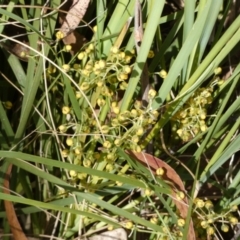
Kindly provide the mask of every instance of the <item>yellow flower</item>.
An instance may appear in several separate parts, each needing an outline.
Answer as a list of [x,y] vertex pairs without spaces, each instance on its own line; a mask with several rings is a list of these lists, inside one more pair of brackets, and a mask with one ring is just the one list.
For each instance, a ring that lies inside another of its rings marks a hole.
[[212,201],[208,200],[205,202],[205,208],[208,209],[212,209],[213,208],[213,204]]
[[159,168],[156,170],[156,174],[159,176],[162,176],[164,173],[164,169],[163,168]]
[[72,177],[76,177],[77,176],[77,172],[74,170],[70,170],[69,175]]
[[113,107],[112,110],[115,114],[119,114],[120,110],[121,109],[117,106],[115,107]]
[[75,96],[76,96],[77,99],[81,98],[82,96],[81,92],[76,92]]
[[122,182],[116,181],[116,185],[118,186],[122,186],[124,184]]
[[229,226],[225,224],[224,223],[221,227],[221,230],[224,232],[228,232],[229,230]]
[[231,211],[234,212],[238,210],[238,206],[237,205],[233,205],[232,207],[231,205]]
[[161,70],[159,73],[159,76],[164,79],[167,77],[167,72],[165,70]]
[[148,97],[151,99],[153,99],[156,95],[156,91],[154,89],[150,89],[148,93]]
[[12,102],[8,101],[4,102],[3,103],[4,107],[9,110],[10,109],[11,109],[13,105]]
[[[141,127],[139,127],[136,132],[136,135],[141,136],[142,136],[143,132],[144,134],[144,129]],[[131,110],[131,116],[133,114]],[[134,109],[133,108],[133,110],[134,110]],[[136,110],[135,109],[135,111],[136,111]]]
[[149,189],[145,189],[144,194],[146,196],[151,196],[153,193],[153,191]]
[[99,107],[100,105],[100,107],[105,105],[106,101],[103,99],[99,98],[98,100],[97,98],[97,103]]
[[212,227],[208,227],[207,230],[207,235],[213,235],[215,233],[215,229]]
[[106,141],[103,143],[103,147],[108,149],[111,148],[112,144],[108,141]]
[[96,24],[93,28],[93,32],[96,33],[97,32],[97,28]]
[[158,219],[156,217],[152,217],[150,220],[151,223],[156,224],[158,223]]
[[179,219],[177,220],[177,224],[179,227],[183,227],[185,224],[185,220],[183,219]]
[[86,56],[86,53],[84,52],[80,52],[77,57],[80,61],[81,60]]
[[62,112],[64,115],[68,115],[66,114],[70,113],[70,108],[68,106],[64,106],[63,108],[62,106]]
[[141,148],[138,144],[135,148],[135,151],[139,153],[140,152],[143,150]]
[[208,222],[206,221],[201,221],[201,223],[200,224],[203,229],[204,227],[204,229],[208,227]]
[[196,207],[200,208],[204,207],[205,204],[203,200],[202,199],[196,198],[194,201],[194,202],[196,205]]
[[236,225],[238,223],[238,219],[235,217],[230,217],[229,220],[231,224]]
[[56,34],[57,41],[58,40],[60,40],[64,38],[64,33],[60,31],[59,30]]
[[177,192],[176,197],[178,200],[183,200],[185,196],[185,195],[182,191],[178,191],[180,192]]
[[154,56],[154,51],[152,50],[150,50],[148,54],[148,58],[153,58]]
[[65,51],[70,52],[72,50],[72,46],[70,45],[65,45]]
[[215,69],[214,70],[214,74],[217,75],[221,74],[222,73],[222,69],[223,68],[219,67]]
[[63,156],[64,158],[68,156],[69,152],[67,149],[65,149],[61,151],[62,158]]
[[111,225],[108,225],[107,230],[109,231],[111,231],[115,228]]
[[120,52],[118,55],[120,59],[124,59],[126,55],[125,52]]
[[88,47],[88,48],[90,51],[94,50],[94,45],[91,43]]
[[109,171],[109,172],[113,170],[113,164],[110,163],[106,165],[106,170]]
[[56,68],[54,66],[50,65],[47,69],[47,72],[50,74],[52,74],[56,72]]
[[127,65],[125,67],[124,65],[123,72],[127,74],[131,73],[131,67]]
[[84,91],[89,89],[90,85],[88,82],[83,82],[80,87],[81,90]]
[[111,51],[110,49],[111,53],[116,54],[118,53],[119,49],[116,47],[115,46],[111,47]]
[[58,128],[61,133],[62,133],[66,132],[67,128],[66,126],[62,125],[61,124]]
[[128,79],[128,75],[122,72],[122,74],[121,72],[118,76],[118,80],[120,81],[123,81]]
[[132,142],[137,143],[138,143],[140,139],[139,138],[137,135],[134,135],[132,138]]
[[100,69],[104,69],[106,66],[106,61],[102,60],[101,59],[98,63]]
[[125,228],[128,229],[132,229],[133,227],[133,223],[130,221],[129,221],[125,223]]
[[68,138],[66,139],[66,143],[68,146],[72,146],[73,144],[73,139],[72,138]]
[[70,69],[70,65],[69,64],[65,64],[61,66],[63,67],[61,68],[65,71],[63,72],[68,72]]

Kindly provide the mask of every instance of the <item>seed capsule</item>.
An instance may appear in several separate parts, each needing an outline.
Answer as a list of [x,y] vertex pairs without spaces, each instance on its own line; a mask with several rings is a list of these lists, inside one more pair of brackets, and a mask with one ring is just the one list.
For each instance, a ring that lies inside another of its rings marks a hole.
[[127,64],[125,67],[124,65],[123,72],[127,74],[131,73],[131,66],[130,68]]
[[70,52],[72,48],[72,46],[70,45],[65,45],[64,49],[65,47],[65,51]]
[[158,223],[158,219],[156,217],[152,217],[150,220],[151,223],[156,224]]
[[238,210],[238,206],[237,205],[233,205],[232,207],[231,205],[231,211],[234,212]]
[[203,229],[204,227],[204,229],[208,227],[208,222],[206,221],[201,221],[201,223],[200,224]]
[[128,229],[132,229],[133,227],[133,223],[129,221],[130,222],[126,222],[125,224],[125,228]]
[[208,199],[205,203],[205,208],[208,209],[212,209],[213,207],[213,203],[209,200]]
[[179,200],[183,200],[185,198],[185,194],[181,191],[179,191],[178,193],[177,191],[176,198]]
[[112,144],[108,141],[106,141],[103,143],[103,147],[108,149],[111,148]]
[[222,69],[223,68],[219,67],[215,69],[214,70],[214,74],[217,75],[221,74],[222,73]]
[[66,158],[68,156],[69,152],[67,149],[63,149],[61,152],[62,157]]
[[66,143],[68,146],[72,146],[73,144],[73,139],[72,138],[68,138],[66,139]]
[[236,225],[238,223],[238,219],[235,217],[230,217],[229,220],[231,224]]
[[215,233],[215,229],[212,227],[208,227],[207,230],[207,235],[213,235]]
[[99,67],[100,69],[104,69],[106,66],[106,61],[102,60],[100,60],[99,63]]
[[165,70],[161,70],[159,73],[159,76],[164,79],[167,77],[167,72]]
[[12,102],[8,101],[7,101],[3,103],[5,108],[9,110],[10,109],[11,109],[13,105]]
[[228,232],[229,230],[229,226],[225,224],[224,223],[221,227],[221,230],[224,232]]
[[203,200],[202,199],[196,198],[194,201],[194,202],[196,205],[196,207],[200,208],[204,207],[205,204]]
[[148,58],[153,58],[155,54],[154,54],[153,50],[150,50],[148,54]]
[[64,106],[63,108],[62,106],[62,112],[65,116],[66,115],[70,113],[70,108],[68,106]]
[[81,60],[86,56],[86,53],[84,52],[80,52],[77,57],[80,61]]
[[63,67],[61,68],[65,71],[63,72],[68,72],[70,69],[70,65],[66,64],[65,64],[61,66]]
[[112,46],[110,51],[112,52],[110,53],[117,54],[119,50],[118,48],[114,46],[113,48]]
[[151,196],[153,193],[153,191],[149,189],[145,189],[144,194],[146,196]]
[[163,168],[159,168],[156,170],[156,174],[159,176],[165,175],[164,174],[164,169]]
[[62,133],[66,132],[67,128],[65,125],[60,125],[58,128],[61,133]]
[[148,93],[148,97],[151,99],[153,99],[156,95],[156,91],[154,89],[150,89]]
[[69,175],[72,177],[76,177],[77,176],[77,172],[74,170],[70,170]]
[[58,40],[60,40],[64,38],[64,33],[60,31],[59,30],[56,34],[57,41]]
[[185,224],[185,220],[183,219],[179,219],[177,220],[177,224],[179,227],[183,227]]

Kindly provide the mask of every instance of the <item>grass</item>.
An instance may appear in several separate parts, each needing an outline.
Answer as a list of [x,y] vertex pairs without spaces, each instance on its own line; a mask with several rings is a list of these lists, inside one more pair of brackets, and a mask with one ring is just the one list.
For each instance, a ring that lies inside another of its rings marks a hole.
[[[17,3],[12,1],[0,8],[1,17],[0,28],[1,43],[9,44],[10,48],[2,47],[0,73],[0,91],[1,187],[4,181],[4,175],[10,164],[14,165],[10,181],[11,195],[0,191],[1,208],[0,215],[3,240],[10,239],[10,228],[4,207],[4,200],[14,202],[15,211],[21,219],[25,234],[40,237],[62,239],[73,239],[120,227],[125,228],[130,239],[138,239],[144,232],[148,239],[189,239],[192,221],[195,235],[200,239],[230,239],[237,232],[240,181],[238,168],[239,162],[239,101],[238,94],[240,70],[239,62],[240,16],[228,21],[234,7],[232,1],[185,1],[184,9],[163,1],[151,0],[141,2],[143,28],[144,32],[139,52],[136,51],[134,25],[135,1],[111,1],[110,5],[106,0],[92,1],[76,32],[88,40],[74,53],[55,36],[60,26],[58,14],[63,11],[59,9],[61,1],[51,0],[45,11],[42,1],[33,1],[30,8],[27,1],[22,0]],[[165,164],[176,171],[170,179],[166,178],[170,170],[164,172],[162,177],[156,175],[157,167],[152,167],[149,156],[144,154],[147,166],[128,155],[126,149],[136,153],[146,152],[163,160]],[[174,196],[182,192],[176,187],[178,175],[184,184],[186,191],[183,196],[188,207],[188,214],[183,220]],[[141,101],[143,91],[141,81],[148,79],[151,85],[146,104]],[[13,52],[15,44],[23,45],[26,51],[17,56]],[[18,58],[27,58],[26,63]],[[30,228],[26,225],[29,216]]]

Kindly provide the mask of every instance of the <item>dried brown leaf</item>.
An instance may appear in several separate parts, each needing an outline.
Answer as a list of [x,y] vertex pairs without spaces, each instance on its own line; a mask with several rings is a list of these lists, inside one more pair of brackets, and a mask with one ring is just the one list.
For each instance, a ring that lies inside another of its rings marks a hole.
[[[75,18],[75,27],[74,25],[72,29],[70,26],[72,19],[71,21],[71,14],[72,14],[76,14],[71,11],[76,11],[75,7],[79,7],[79,5],[76,5],[75,1],[67,1],[61,8],[62,12],[59,13],[59,23],[62,25],[60,31],[65,34],[64,35],[63,41],[65,45],[71,45],[72,48],[70,52],[72,55],[76,54],[87,41],[85,37],[80,34],[75,30],[83,17],[86,11],[89,1],[81,2],[86,8],[81,18],[79,17],[81,16],[74,17],[74,15],[72,17]],[[64,12],[68,12],[67,16],[66,14],[65,16]]]
[[[7,219],[14,239],[19,240],[28,240],[22,229],[22,228],[20,225],[12,202],[8,201],[4,201],[4,203]],[[3,184],[4,188],[3,192],[7,194],[10,194],[9,187],[9,180],[12,169],[12,164],[10,164],[7,171],[5,175],[4,183]]]
[[63,39],[64,44],[67,45],[71,45],[72,47],[71,51],[69,52],[73,55],[76,54],[87,41],[85,37],[80,34],[76,31],[74,31],[72,32]]
[[89,4],[90,0],[74,0],[70,9],[68,12],[66,17],[60,29],[60,30],[64,35],[65,38],[68,35],[77,28],[80,22],[85,14]]

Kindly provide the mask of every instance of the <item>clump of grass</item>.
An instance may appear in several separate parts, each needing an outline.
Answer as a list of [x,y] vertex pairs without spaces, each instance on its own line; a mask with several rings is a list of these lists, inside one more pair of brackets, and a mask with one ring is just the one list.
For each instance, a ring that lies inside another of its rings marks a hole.
[[[14,55],[5,53],[3,60],[7,67],[2,69],[0,110],[2,147],[0,157],[4,159],[3,172],[7,169],[8,164],[14,164],[16,176],[12,183],[12,190],[24,197],[0,193],[0,199],[17,202],[16,208],[31,216],[32,234],[39,236],[45,234],[71,240],[75,236],[87,236],[99,231],[121,227],[127,229],[131,238],[136,240],[139,233],[148,233],[149,239],[186,239],[190,220],[196,222],[195,232],[200,239],[230,231],[239,221],[238,210],[239,176],[237,154],[239,147],[239,109],[239,100],[234,93],[238,87],[240,68],[230,56],[239,49],[239,34],[240,18],[236,18],[228,27],[224,27],[232,1],[214,3],[210,1],[185,1],[184,8],[162,16],[165,3],[152,0],[142,1],[144,33],[139,52],[136,53],[134,44],[134,23],[128,29],[129,18],[134,15],[135,2],[124,1],[113,1],[107,8],[104,1],[97,1],[90,6],[85,17],[86,21],[97,19],[90,28],[86,24],[77,31],[91,39],[74,56],[70,54],[73,46],[69,45],[62,46],[58,30],[54,31],[57,21],[59,1],[51,1],[47,15],[39,7],[29,9],[22,6],[21,11],[13,13],[17,6],[9,4],[8,11],[0,9],[7,25],[10,18],[27,28],[30,53],[26,55],[28,62],[22,63]],[[176,170],[186,186],[191,185],[189,193],[180,193],[176,196],[181,199],[187,196],[190,200],[188,217],[184,219],[180,217],[177,209],[170,196],[171,190],[169,183],[161,178],[165,169],[157,169],[157,177],[147,168],[135,162],[123,151],[130,150],[138,152],[147,151],[160,157]],[[215,199],[216,205],[200,196],[206,185],[205,183],[214,184],[222,197]],[[148,104],[143,104],[141,97],[142,87],[140,80],[146,65],[151,86],[148,92]],[[19,43],[21,42],[7,35],[3,25],[0,30],[4,39]],[[46,232],[45,220],[49,218],[49,226],[53,220],[57,228]],[[9,227],[6,222],[3,227],[5,233],[9,233]],[[183,166],[187,166],[194,175],[193,179]],[[37,45],[40,38],[42,43],[40,52]],[[4,209],[0,215],[5,220]],[[170,30],[165,32],[164,25]],[[38,20],[28,22],[33,18]],[[227,189],[232,189],[231,195]]]

